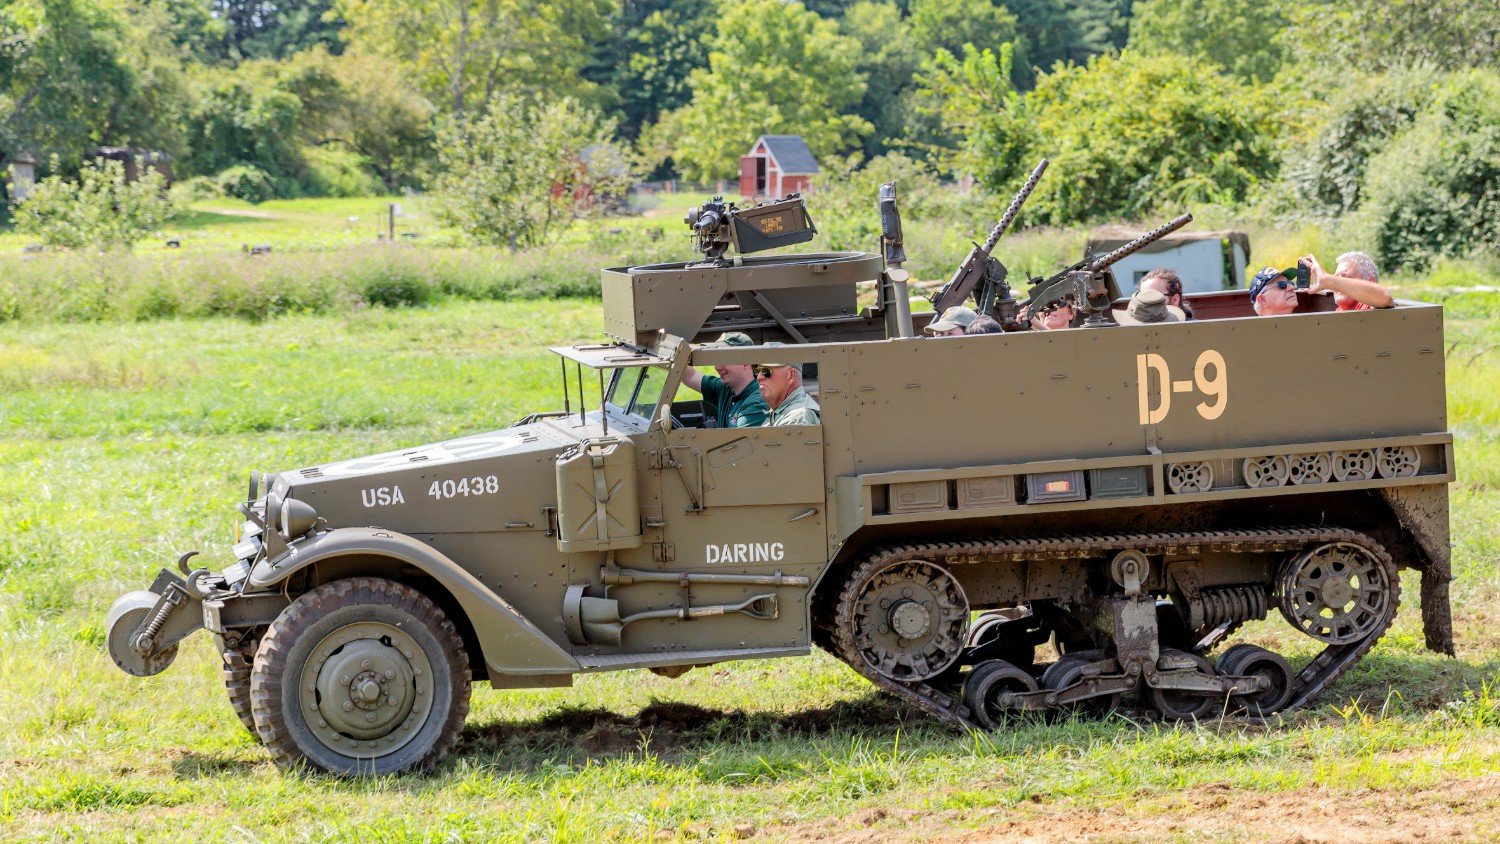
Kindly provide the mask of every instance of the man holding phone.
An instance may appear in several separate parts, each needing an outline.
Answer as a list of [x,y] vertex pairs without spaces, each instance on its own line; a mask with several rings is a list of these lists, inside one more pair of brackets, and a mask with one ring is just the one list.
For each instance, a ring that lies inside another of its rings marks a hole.
[[1337,258],[1334,273],[1325,272],[1315,257],[1310,254],[1299,259],[1299,264],[1307,266],[1310,283],[1309,290],[1314,293],[1326,291],[1333,292],[1337,309],[1342,311],[1392,308],[1395,303],[1387,289],[1378,282],[1378,271],[1372,259],[1365,252],[1346,252]]
[[1258,315],[1281,315],[1293,313],[1298,305],[1297,289],[1305,289],[1312,293],[1330,292],[1334,293],[1336,309],[1341,311],[1364,310],[1394,307],[1394,301],[1385,287],[1377,283],[1378,273],[1372,259],[1363,252],[1349,252],[1339,256],[1333,273],[1326,272],[1314,256],[1309,254],[1300,258],[1297,267],[1284,270],[1267,267],[1256,274],[1250,284],[1250,296],[1253,308]]

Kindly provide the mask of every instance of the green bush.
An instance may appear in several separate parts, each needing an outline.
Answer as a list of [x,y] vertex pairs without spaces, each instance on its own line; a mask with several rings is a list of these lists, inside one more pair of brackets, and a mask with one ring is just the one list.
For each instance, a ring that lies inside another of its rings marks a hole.
[[304,152],[308,167],[308,187],[314,195],[332,197],[354,197],[377,196],[386,193],[386,185],[375,174],[367,157],[355,152],[335,147],[308,147]]
[[517,97],[501,96],[493,100],[484,114],[448,123],[437,134],[437,174],[431,182],[437,217],[475,243],[527,247],[549,244],[575,221],[604,213],[613,199],[623,197],[634,179],[624,150],[613,141],[615,123],[568,97],[545,105],[533,105]]
[[1356,227],[1366,238],[1385,267],[1423,269],[1438,257],[1462,257],[1500,252],[1500,235],[1496,221],[1500,219],[1500,74],[1476,70],[1457,75],[1440,89],[1435,101],[1418,115],[1413,123],[1394,137],[1387,148],[1369,160]]
[[183,205],[216,199],[223,195],[218,186],[213,180],[205,176],[195,176],[176,182],[172,188],[172,192],[178,204]]
[[1279,210],[1292,216],[1329,217],[1348,213],[1359,207],[1368,160],[1387,147],[1392,137],[1410,124],[1426,104],[1431,102],[1438,76],[1428,69],[1402,69],[1379,76],[1359,78],[1359,84],[1342,86],[1314,115],[1312,137],[1294,140],[1284,155],[1279,196],[1284,197]]
[[275,186],[269,174],[257,167],[247,164],[237,164],[223,170],[214,177],[214,184],[220,194],[254,203],[264,202],[277,196]]
[[931,84],[951,97],[943,119],[965,136],[966,157],[983,186],[993,195],[1006,196],[1017,189],[1036,161],[1046,156],[1052,165],[1025,209],[1029,220],[1064,225],[1101,218],[1139,218],[1186,205],[1241,203],[1257,184],[1276,173],[1275,138],[1266,128],[1272,104],[1265,89],[1237,82],[1203,59],[1128,51],[1096,57],[1083,66],[1059,66],[1040,79],[1034,91],[1019,97],[1005,84],[1006,51],[997,56],[967,53],[963,62],[947,61]]
[[107,160],[98,166],[87,166],[80,171],[75,181],[52,175],[35,185],[31,194],[16,210],[15,227],[20,233],[33,237],[50,246],[72,249],[91,247],[101,249],[129,248],[155,231],[174,214],[174,207],[159,174],[148,169],[136,182],[127,182],[123,164]]

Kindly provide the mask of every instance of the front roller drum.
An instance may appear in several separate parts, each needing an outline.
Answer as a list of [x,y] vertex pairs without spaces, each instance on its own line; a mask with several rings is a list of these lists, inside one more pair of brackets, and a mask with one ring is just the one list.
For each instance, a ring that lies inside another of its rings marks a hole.
[[293,601],[269,627],[255,655],[250,681],[252,713],[257,734],[282,768],[309,766],[344,776],[377,776],[431,768],[452,749],[468,711],[471,679],[467,652],[453,623],[431,600],[408,586],[379,578],[356,578],[324,584]]
[[128,593],[115,600],[106,617],[107,645],[110,656],[117,666],[128,674],[143,677],[158,674],[171,665],[179,651],[176,644],[151,652],[144,653],[135,646],[135,640],[142,625],[152,614],[161,596],[151,591],[141,590]]

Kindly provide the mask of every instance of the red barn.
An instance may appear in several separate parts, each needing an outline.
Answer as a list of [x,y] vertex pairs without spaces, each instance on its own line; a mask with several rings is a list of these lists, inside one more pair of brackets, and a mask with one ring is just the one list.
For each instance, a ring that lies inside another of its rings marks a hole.
[[740,194],[747,200],[765,197],[778,198],[790,193],[805,191],[812,176],[820,172],[819,166],[802,137],[798,135],[764,135],[757,140],[748,153],[740,158]]

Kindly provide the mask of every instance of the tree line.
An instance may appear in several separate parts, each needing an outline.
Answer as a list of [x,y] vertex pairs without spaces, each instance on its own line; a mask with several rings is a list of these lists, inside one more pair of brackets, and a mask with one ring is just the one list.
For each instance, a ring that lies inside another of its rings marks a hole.
[[[625,176],[731,178],[739,156],[760,133],[802,134],[833,179],[892,170],[937,180],[972,174],[985,202],[1002,201],[1038,157],[1054,164],[1027,211],[1030,222],[1068,224],[1208,203],[1290,215],[1354,217],[1402,263],[1495,248],[1493,227],[1472,225],[1476,209],[1496,218],[1497,53],[1500,49],[1500,9],[1452,0],[727,0],[12,0],[0,8],[0,156],[28,153],[66,173],[76,171],[91,147],[124,146],[169,152],[178,174],[202,189],[252,200],[307,195],[358,195],[424,186],[460,192],[474,238],[525,245],[546,240],[558,220],[497,233],[482,217],[500,218],[536,200],[509,196],[510,208],[495,205],[520,175],[545,180],[553,197],[605,190]],[[488,164],[511,172],[488,182],[468,177]],[[546,128],[545,143],[533,143],[524,127]]]

